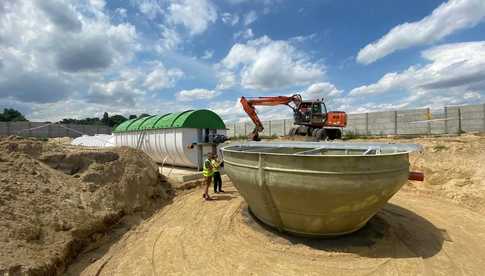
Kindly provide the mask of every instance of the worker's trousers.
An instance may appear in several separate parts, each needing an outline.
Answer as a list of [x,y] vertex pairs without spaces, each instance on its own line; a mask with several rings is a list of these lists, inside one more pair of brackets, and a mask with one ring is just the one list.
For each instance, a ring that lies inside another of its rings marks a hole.
[[214,192],[218,192],[222,191],[222,181],[221,177],[220,172],[214,172],[213,176],[214,188]]

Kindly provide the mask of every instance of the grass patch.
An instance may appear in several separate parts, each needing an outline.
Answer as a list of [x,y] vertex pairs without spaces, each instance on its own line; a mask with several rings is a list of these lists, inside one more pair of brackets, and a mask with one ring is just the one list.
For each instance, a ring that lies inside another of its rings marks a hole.
[[364,139],[362,140],[370,139],[371,137],[363,135],[361,135],[355,132],[349,131],[345,131],[342,138],[344,139],[342,140]]

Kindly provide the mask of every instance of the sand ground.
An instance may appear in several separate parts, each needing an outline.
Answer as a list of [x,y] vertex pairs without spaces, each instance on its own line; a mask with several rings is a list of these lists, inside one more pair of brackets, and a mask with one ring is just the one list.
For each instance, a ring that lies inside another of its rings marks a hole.
[[226,193],[215,195],[216,200],[207,203],[201,199],[202,190],[197,188],[183,192],[175,197],[173,203],[165,207],[135,229],[126,233],[95,262],[81,270],[82,275],[375,275],[482,275],[485,267],[485,226],[484,206],[485,191],[485,136],[466,135],[461,137],[439,138],[423,138],[399,140],[389,138],[376,140],[397,143],[419,143],[425,146],[424,153],[411,157],[412,169],[425,171],[426,179],[425,183],[409,183],[391,199],[389,203],[362,229],[355,233],[334,239],[311,239],[297,238],[276,232],[260,223],[250,215],[246,204],[228,178],[224,179]]

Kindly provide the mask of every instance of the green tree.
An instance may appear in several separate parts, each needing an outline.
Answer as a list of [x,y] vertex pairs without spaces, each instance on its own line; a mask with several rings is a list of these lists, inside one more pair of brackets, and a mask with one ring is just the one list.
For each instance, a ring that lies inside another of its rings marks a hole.
[[109,126],[112,127],[116,126],[122,123],[127,120],[128,120],[127,118],[121,115],[115,115],[111,117],[110,118]]
[[129,118],[127,119],[136,119],[137,117],[137,115],[129,115]]
[[108,113],[106,112],[105,111],[101,120],[102,123],[106,125],[109,125],[110,123],[110,118]]
[[27,121],[23,114],[16,110],[12,108],[5,108],[3,112],[4,113],[0,113],[0,121],[6,122],[17,121]]
[[150,114],[143,113],[139,115],[139,118],[142,118],[150,116]]

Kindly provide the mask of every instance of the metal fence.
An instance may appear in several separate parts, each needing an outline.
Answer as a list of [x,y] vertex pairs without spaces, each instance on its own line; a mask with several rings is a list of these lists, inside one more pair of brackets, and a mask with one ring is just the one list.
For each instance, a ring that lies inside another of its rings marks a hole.
[[[403,110],[363,113],[348,114],[348,123],[343,133],[351,133],[357,135],[424,135],[447,134],[457,134],[465,132],[485,132],[485,104],[476,104],[478,105],[455,106],[445,107],[439,110],[431,110],[428,108],[408,110]],[[293,126],[293,119],[286,119],[284,120],[279,120],[263,121],[264,129],[262,136],[280,136],[287,135]],[[252,122],[245,122],[243,123],[225,123],[228,128],[227,133],[229,137],[247,136],[253,130],[254,126]]]
[[0,136],[16,135],[34,137],[52,138],[61,137],[68,137],[75,138],[80,136],[83,134],[89,135],[100,134],[111,134],[112,131],[112,127],[93,125],[65,124],[58,124],[35,122],[0,122]]

